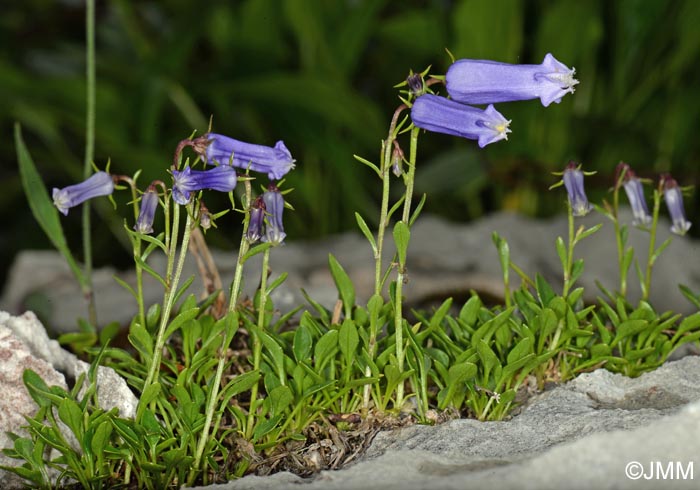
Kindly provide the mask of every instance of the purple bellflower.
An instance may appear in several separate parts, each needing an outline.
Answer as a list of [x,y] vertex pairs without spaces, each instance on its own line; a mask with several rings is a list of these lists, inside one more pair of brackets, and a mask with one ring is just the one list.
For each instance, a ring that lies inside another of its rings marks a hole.
[[680,235],[685,235],[691,226],[690,222],[686,220],[681,190],[676,181],[669,174],[662,176],[661,181],[663,188],[665,202],[672,221],[671,232]]
[[192,170],[189,166],[182,171],[172,170],[174,184],[172,190],[172,194],[175,201],[179,204],[184,205],[188,203],[191,192],[207,189],[223,192],[229,192],[233,190],[237,183],[237,177],[235,169],[226,165],[220,165],[209,170],[201,171]]
[[96,173],[81,183],[65,187],[61,189],[54,188],[52,192],[53,202],[56,207],[62,214],[67,215],[70,208],[77,206],[87,200],[95,197],[111,195],[114,189],[114,182],[112,176],[105,172],[101,171]]
[[229,137],[213,133],[209,133],[205,135],[209,143],[204,156],[209,164],[231,165],[244,170],[249,169],[256,172],[266,173],[271,180],[278,180],[295,167],[295,161],[282,141],[278,141],[274,147],[270,147],[242,142]]
[[647,226],[651,224],[652,218],[649,213],[644,194],[643,186],[641,181],[627,164],[621,162],[615,171],[618,175],[624,171],[622,179],[622,184],[624,188],[633,213],[633,224],[636,226]]
[[247,232],[247,239],[251,244],[256,242],[262,238],[266,206],[262,196],[258,196],[253,203],[251,207],[250,216]]
[[446,74],[446,88],[452,99],[461,103],[474,104],[486,104],[539,98],[545,107],[554,102],[559,103],[564,95],[574,92],[574,86],[579,83],[574,77],[576,69],[570,69],[555,59],[551,54],[547,54],[541,64],[511,64],[485,60],[474,60],[468,59],[458,60],[450,66]]
[[149,234],[153,232],[153,224],[156,210],[159,200],[155,185],[151,184],[144,193],[141,200],[139,215],[135,224],[134,229],[136,231],[145,234]]
[[578,166],[575,162],[571,161],[564,170],[563,175],[563,181],[568,194],[568,197],[571,207],[574,216],[585,216],[592,208],[585,193],[584,186],[584,176],[583,172],[579,170]]
[[274,184],[270,184],[267,191],[263,193],[262,198],[264,202],[266,214],[266,221],[265,234],[262,238],[262,242],[269,242],[275,245],[281,244],[286,236],[284,231],[282,218],[284,207],[284,199],[278,188]]
[[478,140],[479,148],[507,138],[507,134],[512,131],[508,128],[510,122],[490,104],[485,110],[479,109],[458,103],[443,97],[430,94],[424,94],[416,99],[411,110],[411,115],[414,125],[425,130],[459,136],[469,139]]

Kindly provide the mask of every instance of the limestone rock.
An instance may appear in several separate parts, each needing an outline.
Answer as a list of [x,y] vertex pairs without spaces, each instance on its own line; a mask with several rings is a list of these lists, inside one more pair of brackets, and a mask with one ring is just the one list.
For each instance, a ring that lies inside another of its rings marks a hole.
[[[298,489],[301,483],[305,489],[384,489],[388,490],[490,488],[507,489],[582,489],[697,488],[695,472],[700,442],[700,357],[685,357],[635,379],[601,370],[587,374],[534,398],[520,414],[504,422],[483,422],[461,419],[433,427],[417,425],[379,434],[368,451],[358,463],[338,471],[324,471],[308,481],[285,472],[265,477],[250,476],[222,485],[210,486],[207,490],[237,490]],[[673,481],[662,479],[663,475],[676,477]],[[626,476],[626,468],[637,480]]]
[[[20,427],[27,424],[24,416],[33,416],[38,408],[23,384],[23,374],[25,369],[33,369],[49,386],[57,385],[68,391],[67,378],[74,380],[89,369],[89,365],[61,348],[57,341],[49,339],[43,326],[32,312],[28,312],[18,317],[12,316],[5,312],[0,311],[0,391],[3,395],[0,399],[0,448],[11,447],[12,442],[5,432],[12,432],[19,435],[28,435]],[[138,401],[123,379],[112,368],[100,367],[97,374],[98,392],[98,399],[102,408],[107,410],[117,407],[121,416],[134,417]],[[22,480],[7,472],[0,470],[0,487],[4,489],[22,488]],[[0,453],[0,465],[18,465],[20,461],[11,459]]]

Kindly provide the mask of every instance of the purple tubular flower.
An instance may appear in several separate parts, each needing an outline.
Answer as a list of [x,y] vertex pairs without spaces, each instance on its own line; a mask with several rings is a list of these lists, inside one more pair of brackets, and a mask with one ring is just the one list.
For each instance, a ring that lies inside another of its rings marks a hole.
[[691,223],[686,220],[681,190],[676,181],[669,175],[662,176],[662,182],[665,202],[672,221],[671,232],[680,235],[685,235],[691,226]]
[[575,162],[570,162],[567,166],[563,174],[563,180],[568,196],[572,211],[574,216],[585,216],[592,208],[585,193],[584,186],[584,175],[578,168]]
[[448,134],[476,140],[481,148],[487,145],[507,138],[507,134],[511,132],[508,128],[510,122],[490,104],[485,110],[479,109],[458,103],[443,97],[430,94],[424,94],[416,99],[411,110],[411,115],[414,125],[426,130]]
[[172,170],[174,184],[172,190],[173,199],[179,204],[184,205],[189,201],[191,192],[206,189],[214,190],[222,192],[229,192],[233,190],[237,183],[237,177],[235,169],[229,166],[221,165],[205,171],[197,171],[187,167],[182,171]]
[[69,209],[78,205],[91,198],[102,196],[111,195],[114,189],[114,184],[112,176],[105,172],[101,171],[94,174],[83,182],[60,189],[54,188],[52,192],[53,202],[56,207],[62,214],[67,215]]
[[570,69],[548,53],[541,64],[511,64],[485,60],[462,59],[453,63],[446,73],[446,87],[451,98],[461,103],[476,104],[484,104],[540,98],[541,102],[545,107],[554,102],[559,103],[565,94],[574,92],[574,86],[579,83],[574,77],[576,69]]
[[281,244],[286,236],[284,231],[282,218],[284,207],[284,199],[278,188],[272,183],[262,197],[264,203],[267,216],[265,234],[262,238],[262,242],[269,242],[275,245]]
[[633,213],[633,224],[636,226],[647,226],[652,222],[652,218],[649,213],[643,190],[642,182],[631,169],[625,164],[620,164],[624,166],[623,186]]
[[266,206],[262,196],[258,196],[251,207],[250,216],[247,232],[247,239],[251,244],[256,242],[262,238]]
[[144,193],[141,200],[139,215],[135,224],[134,229],[136,231],[145,234],[149,234],[153,232],[153,225],[155,213],[159,201],[155,186],[151,185]]
[[206,136],[209,142],[204,156],[209,164],[231,165],[238,168],[252,170],[256,172],[266,173],[271,180],[278,180],[295,167],[295,161],[282,141],[278,141],[274,147],[270,147],[242,142],[229,137],[209,132]]

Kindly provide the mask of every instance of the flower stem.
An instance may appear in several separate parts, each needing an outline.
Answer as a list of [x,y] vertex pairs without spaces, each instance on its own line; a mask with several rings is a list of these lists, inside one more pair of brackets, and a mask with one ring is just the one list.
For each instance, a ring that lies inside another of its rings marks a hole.
[[646,269],[644,282],[642,290],[642,300],[647,301],[650,294],[651,281],[654,262],[655,247],[661,198],[661,191],[658,189],[654,191],[654,204],[652,216],[652,222],[650,232],[650,237]]
[[[83,170],[83,176],[85,180],[92,174],[92,163],[94,156],[95,120],[95,88],[96,84],[95,65],[95,0],[87,0],[86,5],[86,124],[85,152]],[[88,304],[88,317],[91,324],[97,327],[97,317],[92,278],[93,262],[91,236],[90,205],[88,201],[83,205],[82,214],[82,233],[84,269],[84,281],[82,285],[83,292]]]
[[[155,380],[156,374],[159,369],[165,340],[165,332],[173,306],[180,277],[187,254],[189,241],[192,229],[192,203],[189,203],[187,211],[187,217],[182,239],[178,261],[171,279],[170,274],[166,275],[166,284],[167,284],[161,317],[152,359],[148,374],[144,383],[142,394]],[[172,271],[177,240],[178,227],[177,222],[179,218],[179,206],[174,206],[173,218],[172,237],[171,243],[172,247],[169,251],[168,268],[168,272]]]
[[[396,354],[399,373],[403,374],[405,352],[404,354],[403,329],[402,300],[402,287],[405,280],[406,268],[406,263],[399,263],[395,291],[395,314],[394,318],[395,330]],[[414,185],[416,161],[417,155],[417,144],[419,128],[415,127],[411,130],[408,169],[405,178],[405,182],[406,188],[403,209],[402,221],[410,227],[411,204]],[[396,407],[400,410],[403,405],[404,391],[404,382],[398,384],[396,392]]]
[[624,298],[626,297],[627,289],[627,278],[626,271],[624,268],[624,243],[622,238],[622,234],[618,216],[619,204],[619,182],[617,182],[613,192],[613,202],[612,217],[616,239],[617,252],[618,256],[618,264],[620,279],[620,295]]
[[[266,248],[263,255],[259,302],[258,309],[258,319],[257,324],[259,331],[264,331],[265,327],[265,309],[267,297],[267,280],[269,261],[269,255],[270,249]],[[251,387],[250,404],[250,408],[248,416],[246,435],[247,439],[251,437],[255,426],[256,404],[258,392],[258,382]],[[253,343],[253,370],[257,371],[260,366],[262,346],[261,340],[256,332],[251,332]]]
[[572,204],[567,200],[568,222],[568,246],[566,264],[564,271],[564,282],[562,294],[563,299],[567,297],[571,284],[573,257],[575,243],[574,226],[574,218]]
[[[381,296],[383,287],[383,270],[382,255],[385,235],[388,222],[388,217],[390,190],[390,176],[392,148],[397,135],[397,129],[398,119],[402,111],[408,107],[402,103],[395,111],[392,117],[387,137],[382,143],[382,151],[380,165],[382,185],[382,195],[380,211],[380,218],[377,233],[376,248],[374,257],[375,261],[375,288],[374,292],[376,296]],[[375,325],[374,328],[370,328],[370,332],[368,344],[368,353],[371,360],[374,360],[376,352],[376,342],[377,330]],[[363,390],[363,411],[365,412],[369,409],[369,405],[371,392],[371,384],[365,384]],[[371,377],[371,370],[369,364],[365,369],[365,377]]]
[[244,182],[245,193],[242,205],[245,212],[244,217],[243,228],[235,270],[230,292],[229,312],[233,312],[236,307],[239,295],[240,295],[243,269],[243,258],[248,251],[250,245],[247,239],[247,234],[250,218],[250,207],[252,200],[252,184],[247,178]]

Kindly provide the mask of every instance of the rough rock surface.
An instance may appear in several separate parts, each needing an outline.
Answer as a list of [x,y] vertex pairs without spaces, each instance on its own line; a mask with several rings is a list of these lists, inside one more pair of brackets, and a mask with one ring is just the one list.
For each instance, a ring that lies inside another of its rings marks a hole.
[[[89,369],[89,365],[61,348],[57,341],[48,339],[45,328],[31,311],[16,318],[0,310],[0,394],[0,448],[11,447],[13,443],[6,433],[7,431],[26,436],[26,432],[19,427],[26,424],[24,416],[31,416],[36,413],[37,407],[23,384],[23,373],[25,369],[31,369],[38,373],[48,385],[57,385],[69,391],[66,379],[74,380]],[[102,407],[108,410],[116,406],[123,417],[134,417],[138,401],[123,379],[112,368],[100,367],[97,374],[98,392],[98,399]],[[10,473],[0,470],[0,489],[23,488],[20,480]],[[17,465],[20,461],[11,459],[0,453],[0,465]]]
[[[557,236],[566,237],[567,223],[564,216],[549,221],[535,220],[508,213],[498,213],[469,224],[457,224],[429,215],[420,216],[412,231],[408,266],[409,282],[404,289],[407,300],[414,305],[449,296],[467,297],[471,289],[496,297],[502,295],[501,269],[496,251],[490,235],[495,231],[508,240],[513,261],[532,277],[538,271],[557,288],[561,288],[561,269],[554,245]],[[306,302],[300,291],[303,287],[312,298],[331,310],[338,296],[328,269],[328,254],[332,253],[346,269],[356,288],[358,302],[366,301],[373,292],[374,266],[370,247],[359,234],[350,232],[314,242],[299,242],[288,236],[286,245],[275,249],[269,258],[274,278],[286,271],[289,275],[286,282],[273,293],[274,304],[282,313]],[[26,251],[19,255],[13,265],[0,304],[0,308],[16,314],[29,308],[41,313],[49,328],[59,332],[76,330],[76,316],[86,316],[86,308],[78,287],[63,259],[55,252]],[[700,245],[685,237],[676,237],[656,263],[650,301],[656,308],[684,313],[693,312],[693,306],[679,293],[678,284],[688,285],[693,291],[700,291]],[[604,223],[600,231],[582,242],[576,250],[576,256],[585,259],[585,270],[579,283],[586,288],[586,299],[593,301],[600,293],[595,284],[596,279],[608,289],[615,289],[618,283],[615,242],[612,224],[596,212],[576,221],[587,226]],[[133,298],[111,277],[117,272],[109,267],[96,270],[94,279],[98,315],[102,325],[113,320],[127,325],[137,310]],[[232,281],[235,251],[211,251],[225,287]],[[248,261],[244,270],[244,292],[251,297],[259,281],[261,260],[259,255]],[[636,251],[640,264],[644,265],[648,248],[648,233],[630,227],[629,243]],[[146,304],[162,302],[162,288],[153,278],[145,276]],[[182,276],[196,275],[191,291],[199,295],[203,289],[194,261],[191,257]],[[633,269],[629,276],[629,299],[633,304],[640,296],[639,285]],[[657,238],[658,245],[670,235],[668,222],[661,218]],[[157,270],[165,270],[165,259],[154,253],[151,265]],[[135,284],[133,271],[117,274],[130,285]],[[390,244],[385,250],[384,264],[391,262],[394,251]],[[621,214],[622,222],[631,222],[631,214],[625,210]],[[518,287],[518,278],[511,274],[512,287]]]
[[[482,422],[460,419],[434,427],[417,425],[379,434],[360,462],[339,471],[325,471],[308,481],[287,472],[265,477],[249,476],[227,484],[210,486],[208,490],[361,489],[407,490],[414,489],[581,489],[698,488],[700,466],[700,358],[691,356],[665,365],[654,372],[632,379],[602,370],[582,375],[571,382],[535,397],[520,414],[505,422]],[[626,468],[640,479],[626,477]]]

